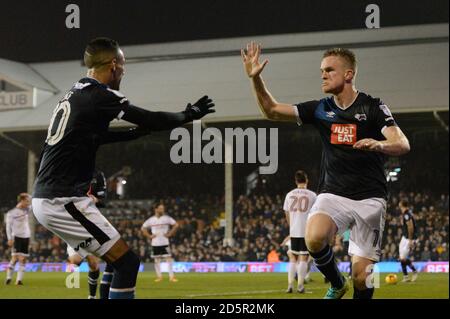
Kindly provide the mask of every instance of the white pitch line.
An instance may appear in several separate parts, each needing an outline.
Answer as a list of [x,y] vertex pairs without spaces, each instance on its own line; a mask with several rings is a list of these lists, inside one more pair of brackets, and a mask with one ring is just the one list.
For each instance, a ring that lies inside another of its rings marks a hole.
[[277,292],[281,292],[283,290],[266,290],[264,291],[243,291],[235,292],[219,293],[199,294],[187,295],[187,297],[195,297],[214,296],[236,295],[247,294],[260,294]]
[[[254,291],[244,291],[234,292],[218,293],[200,294],[196,294],[186,295],[186,297],[192,297],[190,298],[201,297],[214,296],[243,295],[248,295],[261,294],[279,292],[283,292],[283,290],[274,290]],[[313,293],[309,290],[314,290],[317,288],[309,288],[309,289],[304,292],[307,293]],[[290,295],[286,293],[287,296]]]

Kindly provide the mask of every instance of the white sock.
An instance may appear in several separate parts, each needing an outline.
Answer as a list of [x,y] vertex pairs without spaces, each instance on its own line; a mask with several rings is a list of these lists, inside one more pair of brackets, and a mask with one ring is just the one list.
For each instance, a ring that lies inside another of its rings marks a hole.
[[311,261],[307,261],[306,263],[307,265],[307,269],[305,277],[305,280],[308,280],[310,278],[311,270]]
[[303,261],[300,261],[298,264],[298,287],[303,287],[305,278],[307,273],[307,262]]
[[20,263],[19,266],[19,268],[17,277],[16,281],[19,282],[17,281],[22,281],[24,273],[25,265],[25,263]]
[[296,263],[294,262],[289,262],[288,275],[288,281],[289,287],[292,287],[292,285],[295,279],[296,267]]
[[155,268],[156,274],[158,278],[162,277],[160,265],[160,260],[159,258],[155,260]]
[[173,278],[174,277],[173,268],[173,260],[171,257],[168,261],[167,259],[168,264],[169,278]]
[[7,279],[12,279],[12,275],[13,277],[16,262],[10,262],[7,269]]

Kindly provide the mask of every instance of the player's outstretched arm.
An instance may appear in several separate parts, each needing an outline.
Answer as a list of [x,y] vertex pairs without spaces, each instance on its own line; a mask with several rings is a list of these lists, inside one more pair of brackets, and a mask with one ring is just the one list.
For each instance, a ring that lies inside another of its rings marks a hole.
[[109,131],[104,135],[101,137],[101,141],[100,144],[107,144],[111,143],[128,141],[137,139],[138,138],[147,135],[148,135],[152,132],[148,129],[147,129],[139,127],[134,127],[136,128],[132,128],[125,131]]
[[124,112],[121,118],[126,121],[138,125],[143,128],[153,131],[169,130],[189,122],[200,119],[210,113],[214,113],[215,111],[213,107],[216,106],[208,96],[202,96],[195,104],[188,103],[184,111],[180,112],[156,112],[148,111],[142,108],[136,107],[138,106],[129,105]]
[[268,63],[267,59],[260,63],[259,59],[261,51],[261,45],[253,42],[247,44],[246,50],[241,49],[241,54],[244,67],[247,76],[251,79],[255,96],[260,109],[266,119],[280,121],[289,121],[296,122],[297,120],[296,114],[292,105],[277,102],[268,90],[261,76],[261,72]]
[[375,151],[383,153],[390,156],[398,156],[406,154],[410,151],[410,146],[409,142],[407,138],[399,127],[395,126],[391,126],[383,129],[383,134],[387,140],[382,141],[378,141],[373,139],[363,139],[356,142],[353,146],[353,148],[362,150],[371,151]]

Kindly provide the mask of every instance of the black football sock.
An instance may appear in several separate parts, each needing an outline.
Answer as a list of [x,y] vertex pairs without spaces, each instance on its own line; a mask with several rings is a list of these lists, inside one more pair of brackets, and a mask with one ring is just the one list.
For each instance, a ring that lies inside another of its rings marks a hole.
[[406,264],[407,262],[407,266],[415,272],[416,272],[416,269],[412,263],[410,259],[407,259]]
[[404,276],[407,276],[408,275],[407,270],[407,265],[405,261],[401,261],[401,265],[402,271]]
[[114,270],[113,281],[112,279],[109,295],[109,299],[135,299],[135,290],[137,275],[139,270],[140,264],[139,257],[135,253],[130,250],[129,249],[126,253],[110,264],[113,266]]
[[100,284],[100,299],[108,299],[109,297],[109,292],[111,284],[113,278],[114,268],[108,263],[107,263],[104,271],[102,277]]
[[353,300],[354,299],[372,299],[374,292],[374,288],[370,288],[362,290],[360,290],[356,288],[354,288]]
[[88,276],[89,292],[89,296],[95,298],[97,289],[97,283],[99,275],[99,270],[95,271],[89,271]]
[[322,250],[316,253],[310,251],[310,255],[313,257],[315,265],[321,272],[330,282],[333,287],[339,289],[343,287],[345,281],[337,266],[334,256],[334,254],[330,246],[326,245]]

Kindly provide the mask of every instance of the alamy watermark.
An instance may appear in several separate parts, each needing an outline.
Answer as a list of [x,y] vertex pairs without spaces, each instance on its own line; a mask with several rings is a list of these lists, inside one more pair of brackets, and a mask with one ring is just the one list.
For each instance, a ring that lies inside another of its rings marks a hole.
[[72,265],[67,265],[66,272],[71,272],[70,274],[66,276],[66,278],[65,282],[66,288],[70,289],[77,288],[77,289],[80,288],[80,270],[78,266]]
[[[69,13],[66,18],[65,23],[68,29],[80,29],[80,7],[76,4],[68,4],[65,9],[65,13]],[[365,23],[367,28],[371,29],[376,28],[380,28],[380,7],[376,4],[370,4],[366,6],[365,11],[366,13],[370,13],[366,18]]]
[[367,289],[376,288],[380,288],[380,273],[377,264],[371,264],[366,267],[366,273],[370,274],[366,277],[365,285],[366,284]]
[[66,28],[71,29],[75,28],[78,29],[80,28],[80,10],[78,5],[76,4],[70,4],[66,6],[65,11],[66,13],[70,13],[68,14],[65,21]]
[[[188,129],[181,127],[173,129],[170,135],[170,140],[177,141],[171,148],[170,153],[170,158],[172,162],[176,164],[183,163],[258,163],[262,165],[259,169],[259,174],[273,174],[277,172],[278,166],[278,128],[249,128],[243,129],[239,127],[224,129],[224,138],[221,131],[217,128],[207,128],[202,130],[201,120],[193,121],[192,137]],[[208,141],[205,145],[201,145],[203,141]]]
[[370,13],[366,18],[365,23],[367,28],[370,29],[376,28],[376,29],[380,28],[380,9],[378,5],[376,4],[368,4],[365,10],[366,13]]

